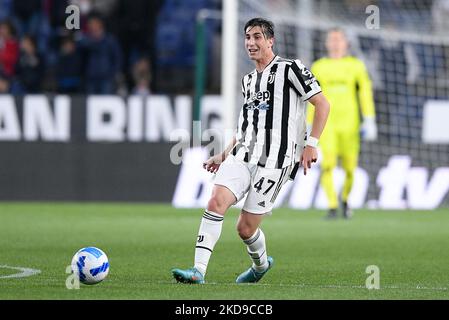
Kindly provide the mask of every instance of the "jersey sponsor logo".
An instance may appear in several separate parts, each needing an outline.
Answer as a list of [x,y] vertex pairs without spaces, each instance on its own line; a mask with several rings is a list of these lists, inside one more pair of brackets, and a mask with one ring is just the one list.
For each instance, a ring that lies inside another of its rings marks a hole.
[[271,95],[269,91],[260,91],[256,93],[254,93],[248,98],[247,103],[246,109],[249,110],[263,110],[265,111],[270,109],[270,105],[267,102],[270,98]]
[[249,110],[257,110],[266,111],[270,109],[270,105],[266,103],[262,103],[256,106],[253,102],[252,104],[246,106],[246,109]]
[[248,99],[248,104],[252,102],[259,101],[266,101],[270,99],[270,93],[267,89],[266,91],[261,91],[253,93],[252,93]]

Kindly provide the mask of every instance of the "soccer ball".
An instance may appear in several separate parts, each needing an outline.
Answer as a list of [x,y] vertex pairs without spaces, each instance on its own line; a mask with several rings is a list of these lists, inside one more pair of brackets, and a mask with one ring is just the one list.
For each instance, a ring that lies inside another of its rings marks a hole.
[[105,279],[109,272],[109,264],[108,259],[105,253],[101,250],[95,247],[87,247],[79,250],[73,257],[71,264],[71,268],[73,273],[78,277],[80,282],[86,284],[90,285],[98,283]]

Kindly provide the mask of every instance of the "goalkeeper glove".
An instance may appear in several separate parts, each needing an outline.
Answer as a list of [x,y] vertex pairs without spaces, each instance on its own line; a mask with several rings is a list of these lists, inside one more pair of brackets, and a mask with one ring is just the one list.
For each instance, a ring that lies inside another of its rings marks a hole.
[[365,117],[361,127],[361,136],[363,140],[368,141],[375,141],[377,138],[377,127],[375,119],[375,117]]

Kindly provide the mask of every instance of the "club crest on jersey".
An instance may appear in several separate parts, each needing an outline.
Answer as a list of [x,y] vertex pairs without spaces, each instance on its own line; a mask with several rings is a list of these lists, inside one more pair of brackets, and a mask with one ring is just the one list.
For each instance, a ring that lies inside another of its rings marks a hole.
[[271,72],[270,73],[268,79],[268,83],[271,84],[273,83],[275,79],[276,73],[275,71]]

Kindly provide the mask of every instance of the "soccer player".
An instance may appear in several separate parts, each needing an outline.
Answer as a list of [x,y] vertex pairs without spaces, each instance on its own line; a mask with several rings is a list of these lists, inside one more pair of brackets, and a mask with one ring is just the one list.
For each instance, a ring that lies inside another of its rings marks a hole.
[[[332,106],[328,121],[320,139],[320,147],[322,152],[321,175],[321,184],[327,196],[329,208],[327,218],[337,218],[338,200],[333,181],[333,172],[339,157],[345,173],[345,180],[341,196],[343,217],[350,218],[352,214],[348,204],[348,198],[353,184],[355,171],[357,167],[360,144],[360,132],[364,140],[371,141],[377,139],[377,129],[375,119],[375,110],[371,82],[363,61],[347,54],[349,46],[345,33],[339,29],[331,29],[327,34],[326,45],[328,56],[320,59],[312,64],[311,70],[319,82],[324,94]],[[312,123],[314,107],[309,107],[307,118],[308,123]],[[360,110],[363,117],[363,123],[360,129]]]
[[[304,175],[313,163],[317,161],[317,144],[326,122],[330,107],[313,75],[300,61],[281,58],[273,52],[274,38],[274,26],[271,22],[261,18],[254,18],[246,23],[244,29],[246,50],[250,59],[254,61],[256,69],[244,76],[241,83],[244,103],[239,116],[237,134],[223,152],[208,159],[203,165],[206,170],[216,174],[212,194],[200,224],[195,250],[194,267],[189,269],[173,269],[172,273],[176,280],[183,283],[203,283],[211,254],[221,233],[224,216],[228,208],[246,196],[245,202],[237,223],[237,231],[246,246],[253,265],[237,277],[236,283],[249,283],[258,282],[273,265],[273,258],[267,255],[265,236],[259,226],[264,216],[270,214],[275,200],[285,182],[295,174],[299,163],[303,166]],[[306,141],[306,101],[310,101],[316,109],[311,132]]]

